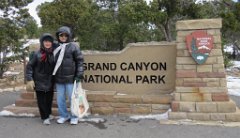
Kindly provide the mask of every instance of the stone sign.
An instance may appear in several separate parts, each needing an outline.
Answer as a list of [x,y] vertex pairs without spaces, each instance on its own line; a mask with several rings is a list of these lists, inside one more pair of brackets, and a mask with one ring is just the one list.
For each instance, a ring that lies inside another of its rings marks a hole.
[[199,31],[194,31],[194,32],[186,36],[186,45],[191,55],[198,64],[203,64],[207,59],[213,47],[213,37],[212,35],[208,35],[206,31],[198,30]]
[[123,51],[117,52],[84,52],[84,57],[85,61],[84,66],[84,78],[83,87],[88,90],[95,91],[115,91],[121,93],[135,94],[152,93],[164,93],[173,92],[175,85],[175,63],[176,48],[174,43],[163,43],[152,42],[148,43],[141,43],[129,44]]

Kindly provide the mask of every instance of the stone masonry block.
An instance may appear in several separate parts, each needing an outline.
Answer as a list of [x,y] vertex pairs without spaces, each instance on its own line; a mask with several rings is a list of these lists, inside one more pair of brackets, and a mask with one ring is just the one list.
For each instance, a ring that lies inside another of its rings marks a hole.
[[212,72],[212,65],[198,65],[197,68],[197,72]]
[[203,78],[184,78],[184,82],[203,82],[202,79]]
[[169,119],[176,120],[183,119],[187,119],[187,113],[183,112],[169,112]]
[[221,40],[221,36],[220,35],[217,35],[213,36],[214,43],[221,43],[222,41]]
[[171,108],[173,112],[179,112],[180,110],[180,102],[178,101],[173,101],[171,104]]
[[109,115],[114,113],[114,108],[112,107],[95,107],[91,108],[92,115],[93,114],[98,114],[105,115]]
[[176,63],[177,65],[180,64],[195,65],[196,64],[193,58],[191,57],[177,57],[176,59]]
[[234,102],[230,101],[228,102],[217,102],[217,111],[220,113],[231,113],[236,112],[236,104]]
[[202,78],[203,82],[208,82],[206,83],[213,82],[219,82],[220,79],[218,78]]
[[212,56],[222,56],[222,50],[220,49],[212,49],[209,56],[211,57]]
[[222,19],[218,18],[220,19],[209,19],[193,20],[188,20],[178,21],[176,24],[176,30],[190,30],[194,29],[192,30],[199,29],[220,29],[222,26]]
[[132,113],[135,114],[147,114],[151,113],[151,107],[132,107]]
[[212,100],[215,101],[229,101],[229,97],[227,93],[213,93],[212,96]]
[[179,106],[180,112],[195,112],[196,110],[196,103],[194,102],[180,102],[180,108]]
[[176,78],[176,86],[183,86],[184,79],[182,78]]
[[193,78],[197,76],[197,75],[195,70],[177,70],[176,73],[176,77],[179,78]]
[[147,103],[162,104],[167,104],[171,103],[171,102],[173,98],[171,95],[145,95],[141,97],[143,98],[142,99],[143,103]]
[[131,108],[114,108],[114,113],[119,114],[131,114]]
[[142,103],[142,99],[140,95],[117,95],[113,97],[115,98],[114,99],[119,102],[126,103]]
[[225,87],[199,87],[199,92],[206,93],[222,93],[227,92],[227,88]]
[[176,87],[176,92],[179,93],[190,93],[199,92],[199,88],[197,87]]
[[220,87],[220,83],[218,82],[208,82],[207,85],[207,87]]
[[210,114],[204,113],[187,113],[188,120],[189,119],[196,120],[205,121],[209,121],[210,119]]
[[111,106],[117,108],[129,108],[133,105],[130,103],[110,103]]
[[217,63],[219,64],[223,64],[224,62],[224,60],[222,56],[221,56],[217,58]]
[[214,48],[219,49],[223,48],[222,47],[222,44],[220,43],[215,43],[214,46]]
[[196,70],[197,69],[197,65],[181,65],[183,66],[182,69],[187,70]]
[[229,121],[236,122],[240,122],[240,113],[238,112],[236,113],[232,113],[226,114],[226,120]]
[[212,102],[197,102],[196,104],[196,108],[197,112],[204,113],[216,113],[217,111],[217,104]]
[[203,93],[181,93],[181,101],[196,102],[204,101],[203,100]]
[[213,64],[213,69],[224,69],[224,64]]
[[227,85],[227,83],[226,78],[221,78],[220,81],[220,86],[222,87],[226,87]]
[[183,42],[181,43],[177,43],[177,50],[182,50],[180,49],[185,50],[187,49],[186,44],[187,43]]
[[208,57],[205,63],[204,64],[208,65],[217,64],[217,57]]
[[184,82],[183,86],[188,87],[203,87],[207,86],[207,84],[203,82]]
[[184,36],[184,37],[192,33],[194,31],[177,31],[177,36]]
[[168,104],[152,104],[152,109],[159,110],[166,110],[170,109],[170,105]]
[[178,101],[180,101],[180,93],[173,93],[173,100]]
[[207,93],[208,94],[203,94],[203,101],[208,102],[212,102],[212,95]]
[[176,70],[182,70],[183,69],[183,65],[176,65]]
[[224,72],[198,72],[197,75],[198,78],[225,78],[226,77],[226,73]]
[[226,114],[222,113],[211,113],[210,115],[210,119],[214,121],[225,121],[226,119]]
[[220,29],[208,29],[207,32],[209,35],[221,35]]
[[178,50],[177,52],[177,56],[180,57],[189,57],[190,55],[189,51],[187,50]]
[[181,43],[185,42],[185,37],[183,36],[177,36],[176,39],[177,42]]
[[93,105],[95,107],[111,107],[110,103],[108,102],[94,102]]

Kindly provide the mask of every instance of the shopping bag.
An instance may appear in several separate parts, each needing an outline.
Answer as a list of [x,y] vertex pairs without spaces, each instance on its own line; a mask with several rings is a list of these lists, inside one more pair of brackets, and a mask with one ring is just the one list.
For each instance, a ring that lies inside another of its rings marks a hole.
[[72,115],[77,116],[79,118],[81,118],[85,116],[89,108],[89,103],[88,103],[85,91],[82,87],[81,82],[77,83],[78,82],[74,81],[73,90],[71,100],[71,111]]

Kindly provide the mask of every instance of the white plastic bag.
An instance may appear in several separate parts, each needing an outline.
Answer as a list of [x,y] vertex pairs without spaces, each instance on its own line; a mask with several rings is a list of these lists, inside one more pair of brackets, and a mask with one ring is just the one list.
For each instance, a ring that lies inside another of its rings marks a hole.
[[71,111],[72,115],[77,116],[79,118],[81,118],[86,115],[87,112],[89,108],[89,104],[87,100],[85,90],[83,89],[82,88],[81,82],[77,83],[75,82],[77,81],[74,81],[73,90],[71,100]]

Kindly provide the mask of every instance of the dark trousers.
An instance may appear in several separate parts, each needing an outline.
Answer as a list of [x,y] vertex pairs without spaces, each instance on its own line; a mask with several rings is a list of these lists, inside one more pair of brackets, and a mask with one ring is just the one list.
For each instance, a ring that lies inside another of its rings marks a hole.
[[52,106],[53,96],[53,91],[46,91],[48,92],[40,91],[36,91],[37,99],[38,106],[41,117],[41,119],[44,119],[42,120],[49,118],[49,116],[52,112],[52,108],[51,110]]

